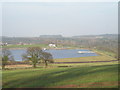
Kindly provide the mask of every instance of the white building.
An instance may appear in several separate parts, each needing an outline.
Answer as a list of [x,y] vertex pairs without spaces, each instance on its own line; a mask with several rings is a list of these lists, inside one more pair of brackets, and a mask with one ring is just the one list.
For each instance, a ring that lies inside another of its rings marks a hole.
[[56,47],[56,45],[54,44],[49,44],[49,47]]
[[9,43],[4,43],[0,42],[0,46],[7,46],[8,44]]

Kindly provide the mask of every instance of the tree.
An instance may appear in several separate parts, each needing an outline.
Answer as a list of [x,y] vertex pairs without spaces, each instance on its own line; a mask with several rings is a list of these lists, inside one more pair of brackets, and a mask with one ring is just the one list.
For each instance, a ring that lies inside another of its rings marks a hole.
[[39,47],[29,47],[28,49],[27,47],[27,51],[26,54],[23,55],[23,59],[28,60],[32,62],[34,68],[36,68],[36,64],[37,64],[40,59],[41,61],[42,49]]
[[48,65],[48,62],[53,63],[53,58],[51,54],[47,52],[42,52],[42,57],[41,58],[44,62],[47,68]]
[[8,63],[9,60],[12,60],[10,61],[14,60],[13,56],[12,56],[10,51],[8,50],[10,49],[4,48],[2,50],[2,69],[5,69],[5,67]]

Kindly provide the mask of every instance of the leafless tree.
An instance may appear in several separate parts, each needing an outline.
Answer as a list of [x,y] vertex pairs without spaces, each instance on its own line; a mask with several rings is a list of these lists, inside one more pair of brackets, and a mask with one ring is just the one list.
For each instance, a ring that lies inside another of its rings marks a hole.
[[23,59],[26,60],[28,60],[32,62],[34,68],[36,68],[36,64],[37,64],[40,59],[41,61],[42,49],[39,47],[29,47],[28,49],[27,47],[27,51],[26,54],[23,55]]
[[42,57],[41,58],[44,62],[47,68],[48,64],[48,62],[53,63],[54,62],[53,59],[52,54],[51,54],[47,52],[42,52]]
[[11,53],[8,48],[3,48],[2,51],[2,69],[5,69],[5,67],[8,63],[8,61],[10,61],[14,60],[14,59]]

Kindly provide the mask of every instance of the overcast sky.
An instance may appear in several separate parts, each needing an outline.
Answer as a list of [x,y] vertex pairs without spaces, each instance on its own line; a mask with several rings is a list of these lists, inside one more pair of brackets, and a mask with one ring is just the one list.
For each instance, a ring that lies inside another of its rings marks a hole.
[[86,35],[103,34],[114,34],[118,33],[118,11],[117,2],[15,2],[9,3],[7,2],[2,4],[2,17],[1,16],[0,18],[2,18],[2,31],[3,36],[13,36],[17,37],[17,36],[21,37],[28,36],[33,36],[31,37],[42,35],[53,35],[60,34],[64,36]]

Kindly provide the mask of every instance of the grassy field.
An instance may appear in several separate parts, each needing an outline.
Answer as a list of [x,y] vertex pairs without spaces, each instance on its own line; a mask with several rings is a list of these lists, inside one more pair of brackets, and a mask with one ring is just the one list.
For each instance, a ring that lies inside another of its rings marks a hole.
[[[56,88],[117,88],[118,86],[118,61],[113,61],[111,62],[103,62],[87,63],[83,63],[59,64],[49,64],[47,68],[45,68],[44,64],[38,65],[37,68],[28,68],[32,66],[30,65],[26,66],[13,66],[12,68],[17,67],[17,69],[7,70],[3,70],[2,75],[3,81],[2,79],[3,84],[3,88],[49,88],[47,87]],[[97,51],[97,53],[100,55],[98,56],[85,57],[75,58],[57,59],[54,60],[57,62],[62,62],[66,61],[70,62],[81,61],[79,62],[86,61],[103,61],[116,60],[114,57],[110,56],[107,54],[106,53]],[[7,66],[7,68],[11,68],[12,67]],[[26,69],[24,68],[27,67]]]
[[92,87],[96,88],[113,87],[117,87],[118,85],[118,64],[110,64],[108,65],[102,65],[96,66],[98,65],[90,66],[66,67],[67,68],[63,67],[45,68],[27,69],[9,70],[7,70],[3,71],[3,88],[18,88],[22,87],[26,88],[28,87],[39,88],[43,87],[62,88],[68,88],[66,87],[75,88],[94,88]]
[[14,45],[4,46],[1,48],[24,48],[33,47],[37,47],[35,46],[39,47],[44,48],[42,47],[47,47],[49,45],[43,44],[35,44],[31,45]]
[[53,60],[56,62],[74,62],[72,61],[77,62],[83,62],[87,61],[85,62],[90,61],[105,61],[116,60],[116,59],[112,57],[106,56],[102,55],[104,56],[97,56],[83,57],[73,58],[69,58],[57,59]]
[[93,51],[106,55],[113,57],[117,56],[116,55],[116,53],[106,51],[95,49],[93,49]]

